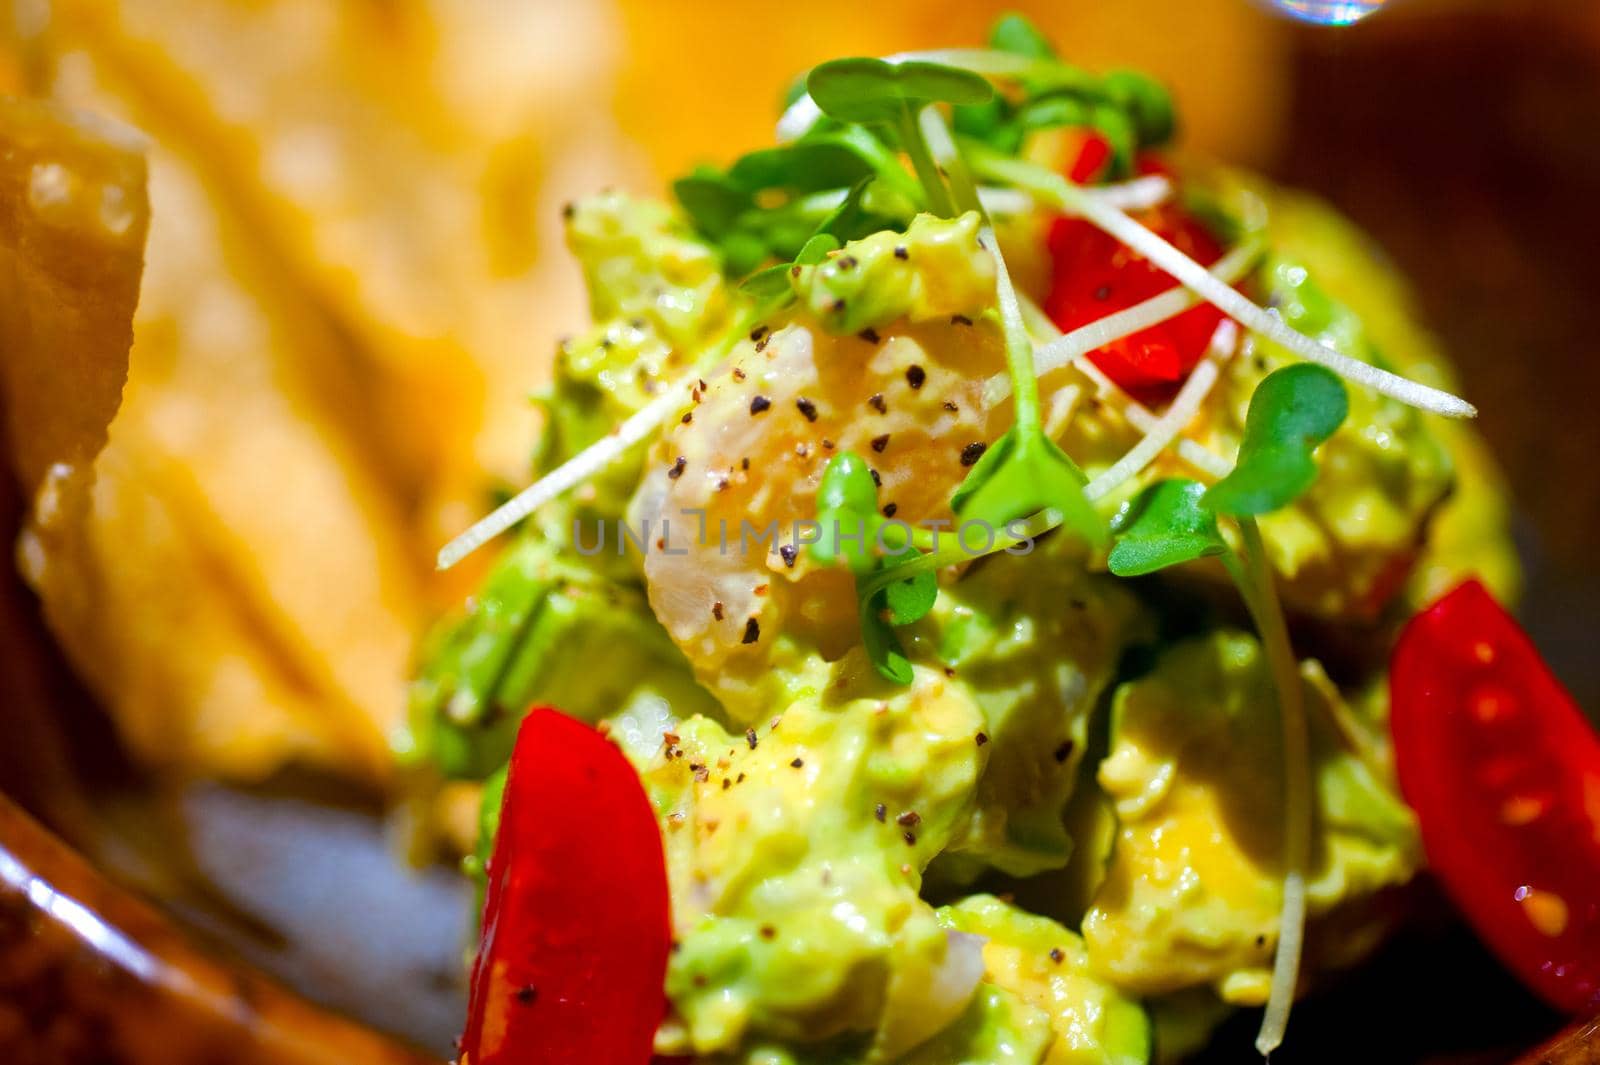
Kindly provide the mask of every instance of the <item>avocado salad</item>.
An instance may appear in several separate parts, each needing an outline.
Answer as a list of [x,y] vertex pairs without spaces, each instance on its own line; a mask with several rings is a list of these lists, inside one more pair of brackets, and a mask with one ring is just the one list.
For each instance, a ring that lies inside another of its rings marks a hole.
[[477,845],[465,864],[488,894],[464,1060],[773,1064],[1117,1063],[1182,1060],[1234,1010],[1261,1012],[1260,1052],[1280,1045],[1295,996],[1362,960],[1404,916],[1403,891],[1424,863],[1417,818],[1400,793],[1390,739],[1387,664],[1400,625],[1452,584],[1474,574],[1506,601],[1519,583],[1502,488],[1446,363],[1411,313],[1405,288],[1361,233],[1321,202],[1237,170],[1171,153],[1175,108],[1162,86],[1134,71],[1094,74],[1071,65],[1021,17],[1004,18],[985,47],[823,63],[795,86],[772,144],[680,177],[666,202],[606,191],[565,209],[566,239],[587,283],[593,325],[557,351],[529,488],[444,550],[442,566],[507,533],[474,596],[427,641],[399,749],[423,800],[481,784]]

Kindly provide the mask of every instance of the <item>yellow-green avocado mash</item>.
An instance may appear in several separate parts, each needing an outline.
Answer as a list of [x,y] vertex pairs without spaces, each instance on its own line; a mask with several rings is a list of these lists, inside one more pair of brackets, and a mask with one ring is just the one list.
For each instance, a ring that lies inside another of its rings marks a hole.
[[[748,334],[737,326],[751,299],[723,278],[716,248],[665,206],[607,193],[568,211],[569,240],[589,286],[596,325],[558,353],[536,465],[543,472],[579,452],[696,366],[695,402],[660,437],[519,530],[467,611],[443,625],[426,650],[404,745],[418,778],[487,780],[482,847],[495,832],[501,768],[523,709],[541,700],[608,727],[639,770],[665,839],[676,941],[665,984],[671,1007],[656,1049],[708,1065],[1135,1065],[1163,1054],[1161,1031],[1192,1042],[1231,1005],[1265,1001],[1281,899],[1281,754],[1277,707],[1258,644],[1191,589],[1216,584],[1221,571],[1197,562],[1178,580],[1121,581],[1105,572],[1104,555],[1063,534],[944,573],[933,612],[902,631],[914,681],[889,684],[867,662],[847,575],[771,544],[764,556],[712,555],[702,529],[686,567],[654,569],[648,537],[624,542],[616,525],[679,495],[790,523],[809,513],[830,453],[852,447],[873,462],[884,512],[949,517],[946,488],[1008,423],[1010,406],[984,407],[983,379],[1005,370],[995,313],[995,271],[972,214],[942,220],[923,215],[790,270],[790,302]],[[1349,419],[1319,454],[1323,477],[1302,501],[1262,522],[1291,608],[1379,642],[1400,594],[1473,566],[1514,585],[1500,489],[1471,432],[1352,388]],[[1346,964],[1356,952],[1317,948],[1321,917],[1338,911],[1342,929],[1380,927],[1378,897],[1419,864],[1415,826],[1388,776],[1384,720],[1379,673],[1354,676],[1343,693],[1301,647],[1314,753],[1315,830],[1310,889],[1312,964]],[[1230,178],[1201,197],[1214,214],[1247,197],[1267,248],[1243,285],[1296,327],[1362,358],[1442,382],[1447,372],[1381,267],[1326,208]],[[1231,456],[1254,384],[1290,354],[1250,337],[1200,415],[1203,443]],[[1118,407],[1082,393],[1051,430],[1091,477],[1140,439]],[[1086,857],[1088,911],[1051,887],[1075,854],[1067,806],[1108,817],[1111,848]],[[1177,470],[1169,455],[1101,504],[1107,517],[1142,485]],[[769,451],[724,454],[744,432]]]

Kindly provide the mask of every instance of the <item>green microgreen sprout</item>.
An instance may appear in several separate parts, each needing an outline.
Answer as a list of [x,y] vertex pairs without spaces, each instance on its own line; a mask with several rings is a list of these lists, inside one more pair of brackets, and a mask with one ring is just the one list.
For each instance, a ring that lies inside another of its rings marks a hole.
[[[848,450],[833,456],[825,467],[817,492],[818,539],[807,547],[812,559],[828,566],[842,560],[855,576],[863,644],[871,661],[883,676],[902,685],[912,681],[911,665],[893,627],[915,623],[931,610],[937,598],[937,579],[934,570],[924,568],[894,577],[896,562],[918,557],[914,535],[905,524],[889,521],[879,513],[876,483],[864,458]],[[890,579],[873,581],[874,575],[891,574]]]
[[1031,132],[1052,128],[1073,127],[1094,129],[1113,147],[1111,178],[1126,177],[1132,172],[1138,149],[1161,145],[1172,137],[1175,122],[1170,94],[1158,82],[1136,71],[1116,71],[1099,78],[1061,60],[1046,37],[1026,18],[1013,14],[1002,18],[989,36],[991,50],[1028,61],[1015,75],[1022,91],[1015,100],[1001,94],[982,106],[955,108],[953,115],[956,131],[1011,156],[1017,153]]
[[764,321],[795,299],[789,278],[796,267],[817,265],[843,246],[839,233],[852,233],[865,211],[863,204],[867,189],[876,178],[870,174],[860,178],[840,203],[821,219],[802,245],[792,262],[782,262],[756,272],[741,282],[740,291],[752,301],[750,316],[756,322]]
[[1342,384],[1333,372],[1311,363],[1298,363],[1274,372],[1261,381],[1251,399],[1236,466],[1232,472],[1211,488],[1206,501],[1217,512],[1243,517],[1264,514],[1284,507],[1308,489],[1318,475],[1312,452],[1342,424],[1348,413],[1348,397]]
[[897,153],[864,128],[854,125],[819,129],[794,142],[750,152],[736,160],[726,172],[702,165],[673,183],[673,193],[696,232],[719,251],[727,275],[740,278],[773,259],[791,261],[805,241],[835,209],[847,190],[868,178],[876,179],[870,203],[862,202],[848,229],[836,232],[845,240],[908,222],[923,202],[922,189],[900,164]]
[[1222,555],[1227,549],[1214,511],[1204,504],[1205,486],[1193,480],[1170,477],[1147,487],[1118,513],[1112,524],[1114,543],[1108,559],[1109,569],[1118,576],[1129,577],[1142,576],[1176,565],[1202,558]]
[[[1218,557],[1236,584],[1257,629],[1279,699],[1285,759],[1285,871],[1279,938],[1270,993],[1256,1047],[1265,1056],[1281,1044],[1297,980],[1304,929],[1306,877],[1310,858],[1312,798],[1309,741],[1300,674],[1256,517],[1291,504],[1311,487],[1319,473],[1312,453],[1343,423],[1349,408],[1344,386],[1328,368],[1300,362],[1269,374],[1254,390],[1247,413],[1245,433],[1234,469],[1208,490],[1192,480],[1163,480],[1145,488],[1114,521],[1116,540],[1109,557],[1110,570],[1120,576],[1139,576],[1204,557]],[[1233,519],[1241,548],[1236,554],[1223,537],[1219,517]]]
[[897,63],[871,58],[852,58],[831,61],[814,68],[807,78],[807,91],[823,114],[838,121],[887,128],[895,136],[911,162],[924,191],[928,209],[943,218],[955,215],[955,207],[918,124],[918,114],[926,107],[940,103],[962,106],[983,105],[995,96],[992,84],[980,74],[944,64],[915,60]]
[[1032,195],[1037,202],[1085,219],[1145,258],[1249,330],[1284,347],[1301,359],[1329,368],[1345,378],[1411,406],[1445,416],[1459,418],[1476,416],[1476,408],[1458,397],[1352,357],[1299,332],[1211,274],[1205,268],[1121,210],[1045,167],[1003,154],[983,144],[969,141],[962,149],[975,174],[985,179],[1009,184]]

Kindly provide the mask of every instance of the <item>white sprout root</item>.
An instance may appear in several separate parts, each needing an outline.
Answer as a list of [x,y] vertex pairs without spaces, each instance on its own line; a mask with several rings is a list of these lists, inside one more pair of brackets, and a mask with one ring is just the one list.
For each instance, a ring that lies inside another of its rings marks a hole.
[[[1159,420],[1158,416],[1125,392],[1091,362],[1080,358],[1069,361],[1096,387],[1099,396],[1117,406],[1131,426],[1142,432],[1150,432]],[[1175,447],[1179,457],[1200,472],[1216,479],[1226,476],[1232,469],[1231,462],[1192,439],[1180,436]],[[1037,306],[1023,298],[1023,305],[1032,333],[1057,340],[1063,335]],[[1052,403],[1064,392],[1077,393],[1078,385],[1067,385],[1052,397]]]
[[1206,358],[1192,370],[1167,410],[1146,429],[1144,437],[1107,469],[1086,486],[1085,494],[1091,502],[1101,499],[1137,475],[1174,441],[1199,411],[1219,375],[1219,364],[1233,355],[1238,343],[1238,332],[1236,324],[1225,319],[1218,326],[1212,338]]
[[[1036,370],[1042,375],[1076,362],[1092,351],[1173,318],[1201,302],[1199,297],[1187,288],[1178,286],[1056,337],[1038,349],[1036,356]],[[1224,286],[1242,277],[1260,250],[1252,243],[1245,243],[1231,250],[1214,264],[1210,272]],[[997,376],[986,383],[986,395],[1003,397],[1009,385],[1003,377]]]
[[1413,407],[1452,418],[1476,417],[1476,409],[1464,399],[1352,358],[1297,331],[1208,272],[1206,268],[1130,216],[1056,174],[1027,162],[989,155],[980,166],[989,177],[1021,186],[1062,210],[1082,217],[1172,275],[1184,286],[1249,329],[1285,347],[1307,361],[1318,363],[1354,382]]
[[437,554],[437,569],[447,570],[486,543],[544,505],[597,475],[635,446],[648,438],[688,402],[687,394],[700,375],[692,374],[667,388],[663,394],[629,417],[609,435],[557,467],[445,545]]

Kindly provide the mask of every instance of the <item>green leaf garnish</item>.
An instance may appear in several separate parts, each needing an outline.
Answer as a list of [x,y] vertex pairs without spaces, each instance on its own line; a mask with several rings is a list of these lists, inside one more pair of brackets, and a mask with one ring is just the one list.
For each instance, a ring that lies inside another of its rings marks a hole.
[[817,265],[824,261],[828,255],[842,247],[838,238],[827,232],[819,232],[807,240],[796,257],[792,265]]
[[1235,470],[1208,490],[1204,503],[1218,513],[1244,517],[1264,514],[1288,505],[1313,485],[1318,471],[1312,452],[1338,429],[1348,413],[1348,400],[1344,385],[1332,371],[1311,363],[1297,363],[1271,373],[1258,384],[1251,398]]
[[842,559],[858,578],[871,573],[879,566],[873,550],[879,528],[884,520],[877,510],[877,488],[865,459],[852,452],[845,451],[835,455],[825,466],[817,494],[817,521],[821,527],[818,540],[808,546],[809,555],[821,564],[830,565]]
[[881,608],[870,601],[862,604],[860,616],[864,648],[870,660],[879,673],[891,682],[901,685],[909,685],[915,676],[903,646],[893,629],[881,615]]
[[808,92],[823,114],[842,122],[887,126],[911,161],[930,211],[944,218],[958,213],[918,125],[917,113],[930,104],[947,103],[957,106],[979,106],[994,98],[994,89],[982,75],[961,68],[925,61],[889,62],[871,57],[834,60],[814,68],[807,78]]
[[1026,429],[1020,425],[1014,426],[984,452],[952,497],[952,509],[965,520],[985,522],[998,533],[1010,522],[1047,510],[1060,514],[1063,524],[1091,544],[1101,544],[1106,539],[1106,526],[1083,492],[1087,479],[1074,462],[1038,428]]
[[851,186],[866,176],[874,176],[901,193],[915,198],[918,194],[916,183],[906,174],[895,153],[878,138],[859,126],[813,131],[790,143],[750,152],[738,159],[728,171],[727,180],[736,187],[753,195],[775,189],[801,194]]
[[1056,59],[1056,51],[1046,36],[1026,17],[1017,13],[1008,13],[998,20],[990,33],[989,44],[994,49],[1039,59]]
[[719,238],[733,229],[740,215],[751,207],[753,202],[750,192],[736,184],[727,176],[710,167],[698,167],[689,174],[674,181],[672,187],[674,195],[698,231],[710,238]]
[[1062,523],[1092,545],[1105,542],[1106,526],[1084,493],[1085,477],[1076,464],[1043,431],[1032,344],[1010,276],[992,232],[986,233],[996,266],[996,293],[1012,391],[1015,422],[1011,429],[984,452],[952,497],[952,510],[965,519],[986,521],[997,533],[1009,522],[1046,510],[1058,515]]
[[841,121],[859,123],[898,122],[905,111],[940,102],[967,106],[985,103],[995,94],[992,85],[979,74],[949,65],[922,61],[890,63],[880,59],[863,57],[834,60],[815,67],[807,77],[807,88],[814,102],[825,114]]
[[839,232],[848,232],[857,224],[863,210],[861,205],[866,189],[875,179],[870,175],[860,179],[840,204],[826,215],[800,248],[794,261],[775,264],[750,275],[739,287],[753,303],[752,315],[756,321],[764,320],[795,298],[789,277],[796,266],[816,265],[824,261],[828,255],[842,247]]
[[1140,576],[1196,559],[1223,554],[1228,548],[1221,535],[1215,514],[1204,502],[1206,486],[1189,479],[1166,479],[1148,486],[1119,512],[1111,527],[1116,539],[1108,559],[1111,572],[1122,577]]
[[794,297],[788,276],[794,264],[781,263],[755,272],[739,285],[739,290],[750,299],[755,308],[752,316],[757,320],[767,317]]
[[1146,147],[1164,144],[1172,138],[1176,124],[1175,112],[1170,94],[1167,89],[1154,79],[1139,71],[1122,70],[1109,73],[1101,80],[1108,98],[1129,116],[1136,131],[1139,144]]
[[[823,564],[845,563],[855,577],[863,644],[876,669],[887,678],[902,685],[911,681],[911,668],[892,626],[910,624],[926,616],[937,600],[937,575],[929,569],[910,569],[906,564],[921,557],[909,543],[889,543],[894,554],[888,558],[878,553],[881,535],[888,532],[886,520],[878,513],[877,487],[865,459],[853,452],[839,452],[825,466],[816,496],[819,539],[808,546],[810,557]],[[892,575],[901,568],[907,569],[906,577],[894,580]]]
[[922,570],[887,585],[883,592],[890,623],[897,626],[911,624],[923,618],[932,610],[938,595],[937,575],[931,571]]

